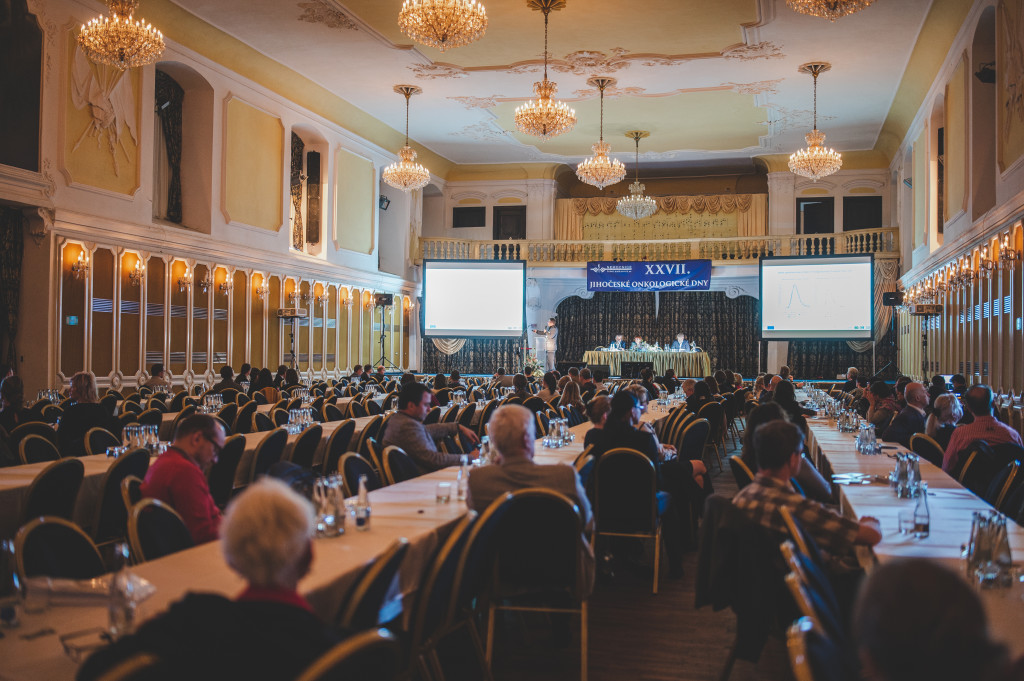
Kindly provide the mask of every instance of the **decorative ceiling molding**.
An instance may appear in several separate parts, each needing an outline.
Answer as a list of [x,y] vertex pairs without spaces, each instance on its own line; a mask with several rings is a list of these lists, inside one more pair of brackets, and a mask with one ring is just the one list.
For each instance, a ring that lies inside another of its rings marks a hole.
[[[630,87],[619,87],[617,85],[605,88],[605,97],[634,96],[645,96],[646,88],[634,86]],[[599,97],[600,94],[597,88],[586,88],[575,90],[573,93],[578,100]]]
[[778,79],[758,81],[750,83],[735,83],[733,82],[723,83],[724,86],[729,86],[735,91],[741,94],[751,95],[772,94],[777,94],[778,86],[784,79],[780,78]]
[[344,12],[328,0],[309,0],[302,2],[298,2],[297,6],[304,11],[297,20],[312,23],[323,24],[329,28],[335,28],[351,30],[358,30],[359,26]]
[[468,110],[479,109],[488,109],[496,106],[496,99],[500,95],[493,95],[485,97],[461,96],[453,96],[447,97],[447,99],[459,102]]
[[723,58],[745,61],[749,61],[761,59],[783,59],[785,55],[779,46],[772,42],[766,41],[762,41],[754,44],[745,44],[731,49],[723,53]]

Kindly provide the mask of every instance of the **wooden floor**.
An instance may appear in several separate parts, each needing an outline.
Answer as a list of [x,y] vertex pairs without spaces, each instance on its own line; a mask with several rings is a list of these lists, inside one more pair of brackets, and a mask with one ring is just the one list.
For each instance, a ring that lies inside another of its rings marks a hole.
[[[683,579],[669,580],[664,564],[658,595],[651,594],[651,569],[640,565],[616,571],[614,579],[600,578],[590,602],[590,633],[589,678],[593,681],[624,681],[715,680],[720,677],[734,636],[736,618],[729,609],[714,613],[708,606],[698,611],[694,607],[696,552],[686,554]],[[512,616],[505,618],[496,647],[494,669],[496,681],[526,680],[543,681],[579,678],[578,619],[572,622],[573,638],[569,644],[558,648],[553,643],[550,624],[542,617],[527,619]],[[734,681],[759,679],[784,681],[792,678],[783,642],[771,640],[759,663],[737,662],[730,677]],[[727,464],[724,473],[718,472],[716,461],[713,476],[716,493],[731,496],[737,491]]]

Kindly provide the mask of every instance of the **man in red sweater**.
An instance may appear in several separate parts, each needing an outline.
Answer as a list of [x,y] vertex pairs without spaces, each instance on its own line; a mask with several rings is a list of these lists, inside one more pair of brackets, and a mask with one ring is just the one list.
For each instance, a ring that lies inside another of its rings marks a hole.
[[194,415],[183,420],[178,426],[171,447],[150,466],[141,487],[142,496],[157,499],[170,505],[182,518],[196,545],[218,539],[221,516],[209,490],[206,473],[217,458],[226,441],[226,435],[220,422],[208,415]]

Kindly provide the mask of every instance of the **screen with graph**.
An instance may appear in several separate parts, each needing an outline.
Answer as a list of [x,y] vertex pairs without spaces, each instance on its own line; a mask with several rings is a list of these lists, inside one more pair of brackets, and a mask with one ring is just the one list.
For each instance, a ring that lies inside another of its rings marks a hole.
[[873,331],[873,254],[801,257],[765,257],[760,260],[760,288],[761,336],[763,340],[871,340]]
[[423,336],[428,337],[504,338],[519,338],[525,331],[525,261],[425,260],[423,267]]

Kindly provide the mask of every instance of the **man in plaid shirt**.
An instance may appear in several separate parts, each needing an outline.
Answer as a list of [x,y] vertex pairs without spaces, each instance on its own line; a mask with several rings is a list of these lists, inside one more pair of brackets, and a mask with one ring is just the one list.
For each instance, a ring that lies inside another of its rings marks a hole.
[[795,425],[783,420],[775,420],[762,425],[755,431],[753,441],[755,453],[760,470],[753,482],[738,492],[732,501],[754,522],[785,535],[787,529],[778,509],[784,506],[821,547],[834,554],[843,554],[854,544],[875,545],[882,539],[878,519],[865,516],[858,521],[843,516],[825,505],[806,498],[795,491],[789,481],[797,472],[804,447],[803,432]]
[[1012,443],[1024,447],[1020,434],[1012,428],[999,421],[992,415],[993,403],[993,393],[989,385],[979,384],[973,386],[964,393],[963,402],[975,418],[972,422],[959,425],[954,429],[944,454],[942,467],[944,471],[951,473],[957,465],[960,455],[964,453],[973,441],[982,440],[991,445]]

